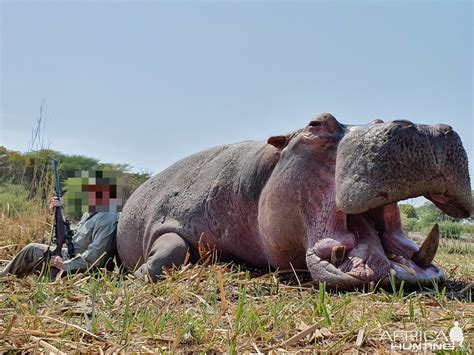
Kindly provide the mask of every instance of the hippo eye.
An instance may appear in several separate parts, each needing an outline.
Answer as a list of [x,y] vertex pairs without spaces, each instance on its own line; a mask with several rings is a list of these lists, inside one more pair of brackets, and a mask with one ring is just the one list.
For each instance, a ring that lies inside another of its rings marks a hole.
[[319,121],[313,121],[309,123],[309,126],[313,127],[317,127],[321,126],[321,122]]

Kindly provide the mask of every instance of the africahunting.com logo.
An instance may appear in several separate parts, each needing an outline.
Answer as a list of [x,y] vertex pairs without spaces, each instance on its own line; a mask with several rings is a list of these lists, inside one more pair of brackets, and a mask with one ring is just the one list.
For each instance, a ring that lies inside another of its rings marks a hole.
[[442,330],[396,330],[392,332],[386,331],[383,332],[379,340],[385,344],[387,344],[390,350],[397,351],[430,351],[453,350],[462,347],[464,340],[463,331],[456,320],[453,327],[447,333]]

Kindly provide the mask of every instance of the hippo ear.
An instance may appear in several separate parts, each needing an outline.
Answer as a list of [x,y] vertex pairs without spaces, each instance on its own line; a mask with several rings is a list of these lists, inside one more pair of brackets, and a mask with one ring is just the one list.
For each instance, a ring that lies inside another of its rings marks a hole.
[[281,150],[287,145],[289,140],[287,136],[283,135],[279,135],[281,136],[273,136],[269,138],[268,137],[267,143],[274,146],[276,148],[280,150]]

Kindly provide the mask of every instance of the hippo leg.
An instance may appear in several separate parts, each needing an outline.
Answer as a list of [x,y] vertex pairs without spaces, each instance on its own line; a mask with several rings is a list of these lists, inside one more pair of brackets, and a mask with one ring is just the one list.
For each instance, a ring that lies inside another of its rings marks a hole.
[[147,256],[146,262],[135,272],[135,276],[142,279],[148,278],[155,283],[163,273],[163,267],[170,268],[174,266],[180,266],[185,261],[186,253],[188,252],[189,246],[185,240],[176,233],[167,233],[160,236],[153,244]]

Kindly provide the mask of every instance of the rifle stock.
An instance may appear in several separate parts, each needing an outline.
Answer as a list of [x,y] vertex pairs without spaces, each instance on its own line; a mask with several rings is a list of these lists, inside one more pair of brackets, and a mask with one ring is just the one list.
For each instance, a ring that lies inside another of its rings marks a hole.
[[[62,256],[62,247],[66,240],[66,238],[64,218],[61,207],[55,207],[55,216],[54,229],[55,233],[56,245],[55,249],[49,254],[52,256]],[[60,184],[59,180],[58,167],[58,161],[54,159],[55,186],[55,190],[56,196],[60,201],[61,197]],[[51,266],[50,271],[50,280],[53,281],[55,280],[60,270],[55,267]]]
[[[65,233],[64,220],[61,209],[60,207],[55,207],[55,227],[56,245],[55,249],[51,252],[51,256],[62,256],[62,247],[65,241]],[[55,280],[60,270],[55,267],[51,266],[50,271],[50,280],[53,281]]]

